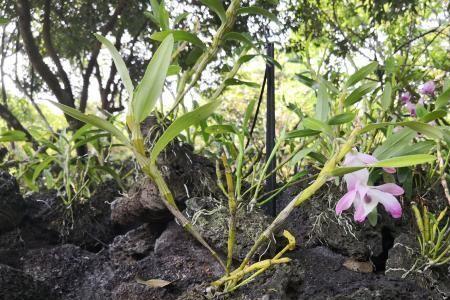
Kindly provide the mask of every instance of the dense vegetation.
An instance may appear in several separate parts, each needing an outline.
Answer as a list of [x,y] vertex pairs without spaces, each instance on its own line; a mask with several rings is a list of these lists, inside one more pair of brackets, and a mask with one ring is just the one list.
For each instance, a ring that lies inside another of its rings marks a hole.
[[[296,215],[304,206],[308,213],[301,218],[315,220],[308,235],[323,234],[322,227],[333,221],[341,233],[369,245],[368,234],[359,240],[353,230],[383,233],[383,248],[379,255],[367,254],[356,258],[356,264],[369,260],[377,272],[385,272],[388,254],[393,257],[394,242],[403,235],[413,238],[413,262],[391,270],[402,271],[397,277],[417,281],[423,288],[436,289],[443,298],[450,295],[443,287],[448,283],[450,256],[449,205],[450,120],[447,113],[450,103],[450,4],[446,1],[392,1],[362,0],[322,1],[298,0],[263,1],[215,0],[189,1],[85,1],[17,0],[0,3],[1,56],[0,61],[2,96],[0,103],[0,169],[16,177],[22,193],[35,195],[55,191],[59,204],[75,225],[79,207],[87,206],[103,184],[113,182],[117,193],[131,195],[149,187],[153,194],[143,201],[133,197],[121,208],[113,203],[112,216],[126,210],[125,218],[142,216],[142,211],[150,210],[154,215],[143,220],[151,223],[168,213],[210,253],[222,268],[222,275],[211,279],[207,288],[209,296],[225,297],[274,269],[296,264],[295,252],[308,248],[302,233],[291,230]],[[276,71],[276,140],[272,153],[265,153],[264,92],[270,67]],[[206,219],[222,211],[221,239],[209,236],[213,221]],[[155,278],[137,281],[152,288],[163,288],[177,279]],[[318,243],[346,256],[354,257],[352,250],[331,245],[325,233]],[[264,182],[273,174],[277,175],[275,190],[267,190]],[[276,218],[263,211],[275,200],[277,204]],[[209,199],[207,206],[191,206],[195,198]],[[259,227],[242,228],[242,224],[254,217]],[[267,55],[266,46],[275,43],[275,58]],[[306,205],[324,205],[318,211]],[[249,236],[248,246],[241,240]]]

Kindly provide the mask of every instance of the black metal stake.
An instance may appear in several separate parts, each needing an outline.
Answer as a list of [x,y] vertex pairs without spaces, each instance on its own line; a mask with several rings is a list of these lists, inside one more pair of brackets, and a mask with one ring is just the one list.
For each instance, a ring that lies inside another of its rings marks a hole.
[[[267,76],[267,97],[266,120],[266,160],[268,160],[270,155],[274,148],[275,144],[275,67],[273,63],[267,62],[266,72]],[[272,192],[276,187],[276,174],[271,174],[267,179],[265,183],[265,189],[266,193]],[[267,48],[267,56],[274,59],[274,43],[268,43]],[[269,164],[267,171],[269,175],[276,167],[276,158],[274,158]],[[276,216],[276,202],[274,198],[271,202],[270,212],[274,216]]]

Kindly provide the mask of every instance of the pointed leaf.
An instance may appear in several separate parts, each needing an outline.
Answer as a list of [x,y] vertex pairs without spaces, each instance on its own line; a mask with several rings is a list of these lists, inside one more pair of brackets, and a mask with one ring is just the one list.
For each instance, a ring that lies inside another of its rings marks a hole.
[[175,42],[180,41],[185,41],[190,43],[201,48],[205,48],[206,46],[205,45],[195,34],[181,30],[167,30],[165,31],[157,32],[151,35],[150,38],[157,41],[163,41],[168,35],[172,34]]
[[392,101],[392,86],[390,82],[387,82],[384,88],[383,95],[382,93],[381,100],[381,107],[384,109],[382,110],[388,111],[391,105]]
[[324,83],[320,81],[317,93],[317,101],[315,111],[315,118],[319,120],[319,121],[326,122],[328,118],[328,116],[330,109],[330,97],[328,93],[327,89]]
[[446,111],[442,109],[437,109],[439,110],[435,110],[426,114],[422,117],[421,116],[421,121],[424,121],[422,122],[427,123],[433,121],[437,119],[444,118],[446,115],[447,117],[447,111]]
[[135,90],[132,105],[132,114],[135,120],[140,123],[148,116],[154,107],[163,89],[165,80],[170,63],[174,44],[174,40],[172,35],[168,35],[164,40],[155,53],[147,67],[144,77]]
[[353,121],[355,117],[355,113],[347,112],[348,113],[343,113],[332,117],[332,118],[329,119],[328,124],[331,125],[335,125],[344,124]]
[[200,2],[215,12],[219,17],[223,24],[226,20],[226,12],[223,6],[222,1],[218,0],[200,0]]
[[200,107],[194,110],[183,115],[175,120],[164,132],[155,144],[152,150],[150,155],[151,163],[154,164],[158,156],[171,141],[179,135],[179,133],[193,125],[198,123],[212,114],[217,107],[219,106],[220,102],[218,101],[214,101]]
[[180,73],[182,69],[179,65],[170,65],[167,72],[167,76],[171,76],[176,75]]
[[365,95],[371,92],[377,85],[377,83],[371,82],[369,83],[363,84],[354,90],[352,92],[345,100],[344,102],[345,106],[350,106],[360,101],[364,95]]
[[310,118],[305,118],[303,121],[303,126],[309,129],[311,129],[317,131],[321,131],[330,135],[334,134],[333,133],[332,129],[329,125],[322,122],[316,119],[312,118],[308,117]]
[[95,37],[108,49],[113,60],[117,70],[128,93],[130,98],[133,96],[134,87],[127,68],[121,56],[114,46],[109,40],[102,36],[98,34],[95,34]]
[[444,92],[437,97],[435,104],[436,108],[445,108],[447,105],[450,99],[450,88],[447,88]]
[[373,62],[363,67],[350,76],[347,81],[345,85],[346,87],[350,87],[354,85],[376,70],[378,66],[378,62]]
[[410,155],[390,158],[385,160],[382,160],[370,165],[370,167],[390,167],[397,168],[410,166],[427,163],[432,162],[436,160],[435,156],[426,154],[417,154],[415,155]]
[[56,102],[49,101],[54,105],[61,109],[64,113],[72,117],[85,123],[90,124],[96,127],[104,130],[110,132],[114,136],[120,140],[123,144],[129,146],[129,140],[119,129],[109,122],[98,117],[94,115],[86,115],[75,109],[70,107]]
[[238,15],[242,14],[246,14],[261,15],[265,17],[278,24],[280,24],[280,22],[275,14],[272,13],[260,7],[255,6],[251,6],[249,7],[245,7],[238,9],[237,13]]
[[301,129],[299,130],[295,130],[291,131],[286,134],[286,139],[291,139],[304,137],[317,135],[320,134],[321,131],[309,129]]
[[241,33],[235,32],[229,32],[223,35],[223,40],[234,40],[242,43],[247,46],[252,47],[253,47],[253,44],[251,39],[247,36]]

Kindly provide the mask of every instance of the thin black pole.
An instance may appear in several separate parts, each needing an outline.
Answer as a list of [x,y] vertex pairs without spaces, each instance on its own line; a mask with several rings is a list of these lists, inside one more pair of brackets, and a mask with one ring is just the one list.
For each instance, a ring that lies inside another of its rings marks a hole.
[[[275,144],[275,68],[273,63],[267,61],[267,68],[266,66],[267,74],[267,98],[266,121],[266,160],[268,160],[271,153],[274,148]],[[275,189],[276,185],[276,174],[272,174],[267,178],[265,186],[265,192],[271,192]],[[268,43],[267,48],[267,57],[274,59],[274,43]],[[272,172],[276,167],[276,157],[269,163],[268,174],[272,173]],[[276,214],[276,202],[274,198],[271,202],[270,211],[274,217]]]

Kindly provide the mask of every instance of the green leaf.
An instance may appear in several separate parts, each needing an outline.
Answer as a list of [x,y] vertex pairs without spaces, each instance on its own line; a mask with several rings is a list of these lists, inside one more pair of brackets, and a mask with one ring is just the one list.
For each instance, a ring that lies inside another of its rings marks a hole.
[[314,80],[308,77],[301,74],[296,74],[295,77],[296,79],[305,85],[311,88],[313,88],[316,83]]
[[402,126],[406,126],[418,132],[423,134],[429,138],[434,139],[440,139],[444,136],[443,135],[442,131],[437,127],[431,126],[431,125],[416,121],[408,121],[404,122],[399,122],[398,124]]
[[356,166],[354,167],[338,167],[332,170],[330,174],[333,176],[341,176],[350,173],[366,168],[368,166]]
[[305,118],[302,123],[305,128],[311,129],[316,131],[320,131],[328,134],[331,135],[333,134],[332,128],[329,125],[322,122],[316,119],[309,117],[310,118]]
[[368,94],[369,93],[374,89],[376,88],[377,84],[378,83],[370,82],[361,85],[354,90],[352,92],[345,100],[344,103],[345,106],[350,106],[360,101],[364,95]]
[[278,24],[281,24],[276,15],[260,7],[255,6],[251,6],[249,7],[245,7],[238,9],[237,13],[238,15],[242,14],[246,14],[261,15],[265,17]]
[[328,160],[327,157],[326,158],[323,154],[316,152],[311,152],[307,155],[310,157],[322,164],[324,165],[327,161]]
[[450,99],[450,88],[447,88],[443,93],[438,96],[435,103],[435,107],[438,109],[439,108],[445,108],[447,105]]
[[434,141],[426,140],[428,141],[423,141],[415,143],[409,146],[404,148],[400,151],[399,152],[399,156],[409,155],[416,154],[426,154],[430,152],[431,150],[436,144]]
[[8,24],[10,21],[11,20],[1,17],[0,18],[0,26]]
[[229,32],[223,35],[223,40],[232,40],[240,42],[247,46],[252,47],[254,47],[252,40],[247,36],[244,34],[237,32]]
[[164,1],[163,0],[160,4],[159,8],[159,12],[158,16],[159,20],[159,24],[162,30],[168,30],[169,28],[169,15],[164,5]]
[[347,112],[348,113],[343,113],[332,117],[332,118],[329,119],[328,124],[331,125],[335,125],[344,124],[353,121],[355,117],[355,113]]
[[389,82],[387,82],[384,88],[383,95],[382,93],[381,100],[381,107],[382,107],[384,111],[388,111],[391,105],[392,101],[392,84]]
[[133,95],[134,87],[127,68],[121,56],[114,46],[109,40],[102,36],[98,34],[94,34],[97,39],[98,40],[108,49],[113,60],[117,70],[128,93],[130,97],[130,99]]
[[321,131],[309,129],[301,129],[299,130],[295,130],[291,131],[286,134],[286,139],[291,139],[304,137],[313,136],[320,134]]
[[371,167],[390,167],[397,168],[410,166],[427,163],[432,162],[436,160],[435,156],[426,154],[417,154],[415,155],[409,155],[391,158],[379,161],[373,164],[369,165]]
[[378,62],[373,62],[363,67],[350,76],[347,81],[345,85],[346,87],[350,87],[354,85],[376,70],[378,66]]
[[253,114],[255,103],[256,105],[256,100],[254,99],[250,101],[246,109],[244,116],[243,124],[242,126],[246,131],[248,128],[248,124],[250,119]]
[[7,131],[0,133],[0,142],[11,142],[26,141],[26,135],[24,132],[16,130],[10,130],[12,131]]
[[327,89],[324,83],[320,81],[317,93],[317,101],[315,111],[315,118],[323,122],[327,121],[329,112],[330,112],[330,97],[328,93]]
[[174,21],[174,25],[177,25],[185,19],[186,19],[189,14],[188,12],[185,12],[181,14],[176,17]]
[[124,145],[129,146],[129,140],[119,129],[109,122],[98,117],[94,115],[86,115],[75,109],[70,107],[56,102],[49,101],[54,105],[61,109],[64,113],[74,118],[83,122],[104,130],[110,133],[121,141]]
[[172,35],[169,35],[162,43],[153,56],[153,57],[148,65],[143,78],[135,90],[132,105],[132,113],[134,120],[140,123],[148,116],[154,107],[159,96],[160,96],[163,89],[165,80],[170,63],[174,44],[174,40]]
[[167,72],[167,76],[171,76],[176,75],[180,73],[182,69],[181,68],[179,65],[170,65]]
[[447,111],[440,109],[436,110],[435,110],[424,115],[421,119],[424,123],[427,123],[433,121],[437,119],[444,118],[446,115],[447,117]]
[[219,17],[223,24],[226,20],[226,12],[223,6],[222,1],[218,0],[200,0],[200,2],[215,12]]
[[399,155],[399,154],[403,149],[408,148],[413,139],[417,134],[415,131],[408,128],[404,128],[398,132],[391,135],[379,146],[374,150],[373,155],[380,160],[385,159]]
[[47,168],[48,165],[56,159],[55,157],[51,156],[50,156],[38,164],[35,168],[33,173],[32,180],[34,182],[45,168]]
[[167,30],[165,31],[157,32],[151,35],[150,38],[157,41],[162,41],[168,36],[172,34],[175,42],[181,41],[185,41],[204,49],[206,47],[205,45],[195,34],[181,30]]
[[226,80],[225,81],[225,85],[228,86],[240,85],[244,85],[255,88],[259,88],[260,86],[259,84],[254,82],[244,81],[234,78],[230,78]]
[[168,127],[157,141],[152,149],[150,156],[151,163],[154,164],[158,156],[171,141],[179,135],[179,133],[193,125],[194,125],[205,119],[213,113],[215,109],[219,106],[220,102],[219,101],[215,101],[204,105],[192,111],[185,114],[178,118]]
[[144,15],[145,17],[149,18],[152,22],[153,23],[158,26],[159,26],[159,22],[158,18],[156,18],[153,14],[153,13],[146,11],[145,10]]
[[237,133],[233,125],[222,124],[220,125],[214,125],[208,126],[205,130],[207,133],[212,134],[223,134],[230,133],[235,134]]

